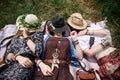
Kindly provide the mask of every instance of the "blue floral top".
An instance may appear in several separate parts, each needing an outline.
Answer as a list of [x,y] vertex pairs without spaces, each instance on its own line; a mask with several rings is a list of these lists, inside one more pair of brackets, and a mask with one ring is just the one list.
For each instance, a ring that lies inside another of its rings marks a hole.
[[40,55],[42,51],[42,45],[43,37],[43,33],[39,32],[35,32],[35,33],[30,34],[30,39],[36,44],[35,48],[35,52],[33,53],[27,45],[25,40],[20,38],[20,37],[17,36],[13,38],[7,49],[5,57],[5,61],[8,63],[8,67],[4,70],[1,72],[0,73],[0,80],[33,80],[35,72],[35,64],[33,64],[33,66],[29,68],[25,68],[20,64],[16,61],[11,62],[7,62],[6,56],[10,53],[19,54],[25,57],[27,57],[34,63],[35,56],[36,57],[40,57]]
[[39,32],[35,32],[37,33],[34,33],[30,35],[30,38],[36,45],[34,54],[27,45],[25,40],[20,38],[20,37],[17,36],[14,38],[13,39],[11,42],[11,43],[8,47],[6,53],[7,54],[11,53],[18,54],[23,54],[28,53],[26,54],[31,54],[37,57],[40,57],[40,55],[42,51],[42,44],[43,38],[43,34]]

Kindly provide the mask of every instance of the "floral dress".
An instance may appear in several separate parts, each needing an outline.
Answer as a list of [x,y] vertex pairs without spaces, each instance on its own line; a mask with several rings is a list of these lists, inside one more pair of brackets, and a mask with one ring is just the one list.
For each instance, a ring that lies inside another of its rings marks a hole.
[[6,56],[10,53],[19,54],[23,56],[29,58],[34,64],[34,61],[35,57],[39,57],[41,52],[42,52],[42,48],[43,34],[40,32],[36,32],[31,34],[30,33],[30,37],[32,41],[36,44],[35,49],[35,53],[33,53],[27,45],[25,40],[20,38],[21,37],[17,37],[13,38],[13,39],[7,49],[5,57],[5,60],[8,65],[8,67],[4,70],[1,72],[0,73],[0,80],[33,80],[33,75],[35,71],[35,64],[30,68],[25,68],[20,64],[16,61],[12,62],[8,62],[6,58]]

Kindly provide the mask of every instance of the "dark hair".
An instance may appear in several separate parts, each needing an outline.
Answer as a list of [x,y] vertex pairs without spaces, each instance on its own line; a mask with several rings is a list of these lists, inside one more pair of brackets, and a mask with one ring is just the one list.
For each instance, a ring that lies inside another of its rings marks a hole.
[[49,35],[50,33],[53,37],[54,33],[55,32],[52,32],[49,28],[48,26]]
[[[55,33],[50,30],[48,26],[49,34],[53,36],[54,36]],[[62,36],[65,36],[65,32],[66,31],[62,32]]]
[[81,30],[76,29],[71,26],[67,23],[67,24],[72,32],[74,29],[78,34],[79,30],[80,32]]

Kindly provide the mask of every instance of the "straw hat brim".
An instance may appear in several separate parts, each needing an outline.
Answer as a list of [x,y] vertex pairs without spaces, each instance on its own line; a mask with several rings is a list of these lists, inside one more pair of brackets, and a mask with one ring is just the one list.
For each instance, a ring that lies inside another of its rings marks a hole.
[[87,26],[87,24],[85,20],[83,20],[83,25],[81,26],[79,26],[73,23],[72,21],[72,17],[69,17],[67,21],[70,26],[76,29],[81,30],[86,28]]

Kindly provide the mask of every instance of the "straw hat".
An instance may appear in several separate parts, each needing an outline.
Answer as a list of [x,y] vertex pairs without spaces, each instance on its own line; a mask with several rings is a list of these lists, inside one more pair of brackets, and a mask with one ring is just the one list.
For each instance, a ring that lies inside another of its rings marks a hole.
[[56,16],[51,20],[52,21],[48,23],[48,27],[50,30],[50,31],[55,33],[60,32],[64,32],[68,27],[63,17],[59,15],[57,16]]
[[81,30],[86,28],[87,26],[87,25],[86,21],[85,21],[80,13],[73,13],[68,19],[67,21],[70,26],[76,29]]
[[19,29],[22,28],[27,28],[30,32],[34,32],[35,31],[39,28],[40,24],[39,20],[37,16],[33,14],[25,14],[27,15],[22,15],[18,16],[17,20],[16,21],[16,25]]

